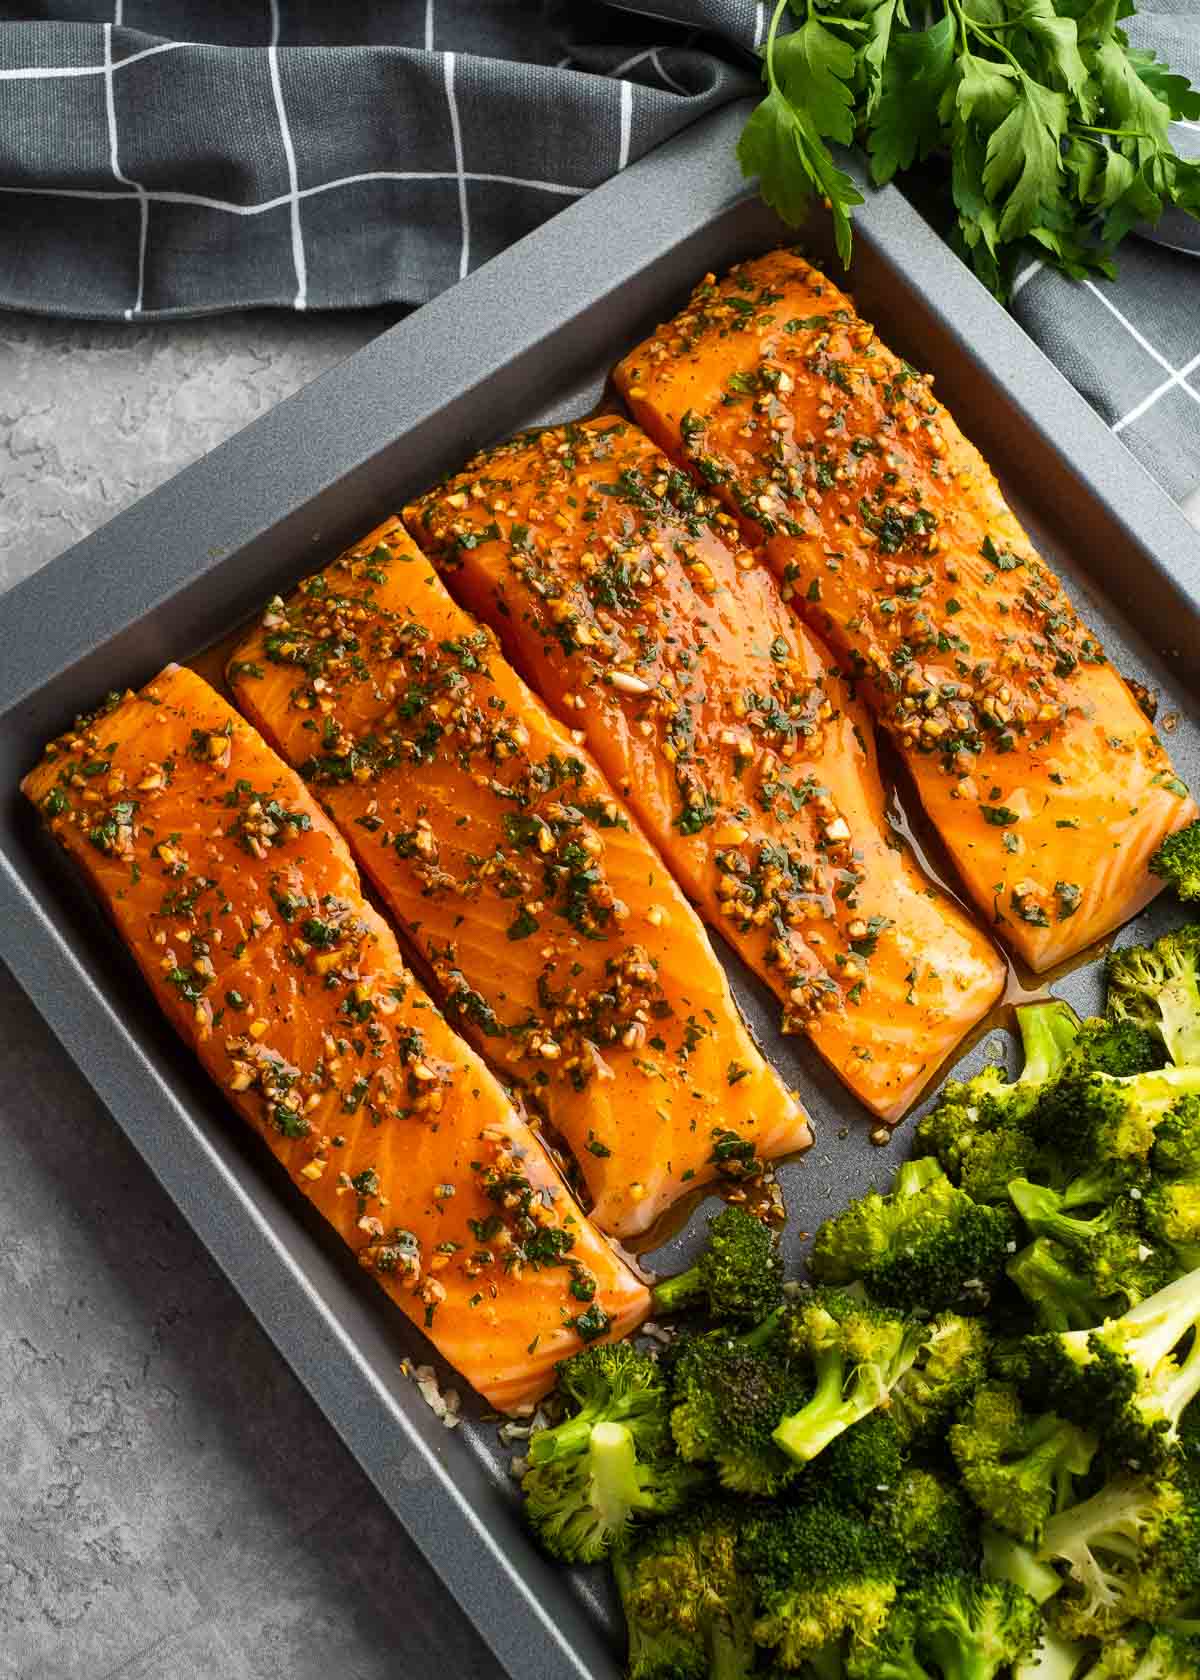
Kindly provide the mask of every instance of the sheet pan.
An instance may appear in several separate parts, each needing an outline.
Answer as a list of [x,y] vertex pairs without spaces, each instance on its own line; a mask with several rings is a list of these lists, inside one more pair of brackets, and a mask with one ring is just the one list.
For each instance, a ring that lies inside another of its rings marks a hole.
[[[268,1156],[200,1075],[141,992],[136,976],[16,795],[16,782],[50,737],[107,690],[140,684],[165,662],[200,651],[476,448],[531,423],[577,416],[594,407],[615,359],[683,300],[695,278],[792,236],[744,186],[732,156],[747,105],[718,113],[575,205],[0,599],[0,953],[503,1664],[522,1680],[614,1680],[620,1669],[618,1624],[601,1573],[553,1569],[525,1537],[495,1424],[471,1401],[464,1427],[446,1432],[400,1369],[401,1358],[430,1359],[428,1346],[325,1235]],[[862,311],[896,349],[937,376],[937,389],[998,471],[1018,511],[1100,630],[1121,669],[1159,692],[1160,717],[1181,775],[1200,786],[1200,537],[1133,458],[896,191],[871,192],[857,217],[853,285]],[[817,1125],[817,1147],[780,1173],[791,1216],[785,1244],[791,1261],[819,1219],[873,1182],[884,1184],[907,1149],[908,1126],[882,1151],[869,1142],[871,1122],[803,1044],[780,1038],[767,994],[729,957],[734,986],[767,1052],[804,1092]],[[1099,965],[1091,960],[1052,982],[1084,1012],[1100,1001]],[[703,1232],[702,1209],[648,1261],[666,1271],[687,1261]],[[960,1062],[969,1070],[1012,1047],[998,1024]],[[816,221],[802,241],[814,260],[834,264],[826,226]],[[1159,903],[1120,937],[1140,937],[1179,914]]]

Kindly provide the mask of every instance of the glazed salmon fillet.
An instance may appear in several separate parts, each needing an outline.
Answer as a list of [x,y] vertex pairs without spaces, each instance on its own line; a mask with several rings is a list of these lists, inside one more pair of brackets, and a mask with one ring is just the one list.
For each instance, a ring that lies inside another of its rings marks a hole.
[[1166,834],[1196,816],[1195,806],[1134,697],[1009,509],[991,470],[931,392],[931,383],[882,346],[849,297],[798,256],[783,250],[735,269],[722,283],[706,276],[684,311],[624,359],[615,381],[635,417],[664,449],[720,495],[750,545],[760,545],[797,611],[830,646],[899,748],[923,803],[973,900],[1006,944],[1037,972],[1055,966],[1119,926],[1157,890],[1146,863]]
[[22,785],[109,914],[171,1023],[305,1195],[356,1253],[360,1263],[484,1398],[503,1411],[527,1407],[553,1383],[555,1362],[594,1337],[625,1334],[647,1314],[648,1292],[576,1206],[541,1143],[473,1050],[455,1036],[404,966],[392,931],[364,900],[347,846],[298,778],[200,677],[170,666],[148,686],[84,721],[54,743]]
[[796,1151],[812,1142],[803,1111],[748,1035],[701,923],[593,760],[506,664],[493,637],[452,600],[431,565],[394,518],[268,611],[230,663],[229,675],[239,706],[308,781],[426,965],[448,1016],[548,1120],[579,1162],[596,1224],[618,1236],[640,1235],[679,1194],[723,1175],[746,1176],[764,1159]]
[[682,888],[780,997],[785,1031],[804,1031],[845,1082],[880,1118],[897,1120],[950,1051],[996,1000],[1004,978],[998,954],[947,897],[922,876],[889,828],[866,715],[834,672],[821,646],[790,614],[768,569],[724,540],[734,524],[626,420],[609,417],[525,436],[476,458],[462,473],[406,511],[408,529],[437,563],[456,597],[489,623],[535,689],[580,733],[664,855]]

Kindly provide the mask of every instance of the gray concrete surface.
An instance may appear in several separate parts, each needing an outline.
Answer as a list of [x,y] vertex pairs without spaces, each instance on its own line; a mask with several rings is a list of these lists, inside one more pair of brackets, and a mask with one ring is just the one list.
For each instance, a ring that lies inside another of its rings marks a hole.
[[[452,1680],[499,1680],[499,1670],[338,1441],[4,969],[0,969],[0,1680],[410,1680],[436,1671]],[[336,318],[250,316],[138,329],[37,321],[0,314],[0,589],[12,584],[388,325],[382,315]]]

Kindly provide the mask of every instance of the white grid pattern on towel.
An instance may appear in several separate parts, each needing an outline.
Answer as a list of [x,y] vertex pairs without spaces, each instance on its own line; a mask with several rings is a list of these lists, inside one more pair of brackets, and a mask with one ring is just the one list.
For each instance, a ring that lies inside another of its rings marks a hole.
[[136,299],[132,308],[125,308],[124,315],[127,321],[141,313],[143,306],[149,217],[149,202],[142,186],[122,172],[119,161],[119,148],[113,78],[112,35],[113,24],[105,22],[103,29],[105,97],[110,159],[113,176],[120,183],[132,189],[139,205],[139,240]]
[[461,229],[461,237],[459,267],[459,279],[469,273],[470,244],[470,229],[468,192],[465,171],[462,133],[454,85],[455,53],[448,52],[443,56],[444,82],[454,148]]
[[1169,391],[1178,387],[1200,405],[1200,394],[1186,382],[1188,375],[1200,365],[1200,354],[1194,357],[1181,368],[1177,368],[1150,342],[1136,325],[1091,281],[1085,281],[1084,285],[1115,318],[1139,346],[1167,373],[1168,377],[1130,410],[1112,423],[1111,430],[1118,434],[1145,414]]
[[307,268],[302,230],[297,162],[280,78],[278,50],[278,8],[276,0],[272,0],[272,42],[268,49],[268,62],[272,91],[288,173],[291,241],[296,280],[296,291],[292,306],[298,311],[304,311],[307,306]]

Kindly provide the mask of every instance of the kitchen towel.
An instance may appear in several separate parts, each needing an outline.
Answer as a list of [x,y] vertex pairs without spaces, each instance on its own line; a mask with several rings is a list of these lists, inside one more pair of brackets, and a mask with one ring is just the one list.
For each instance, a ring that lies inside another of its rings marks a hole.
[[[764,38],[771,8],[754,0],[391,0],[0,0],[0,307],[95,319],[153,320],[255,306],[318,309],[421,303],[706,112],[758,89],[755,50]],[[1029,332],[1179,501],[1200,487],[1200,260],[1200,227],[1177,216],[1159,230],[1164,243],[1126,242],[1117,283],[1073,284],[1033,261],[1018,276],[1012,308]],[[1146,0],[1129,32],[1200,83],[1200,4],[1195,0]],[[1179,126],[1178,147],[1200,153],[1200,125]]]

